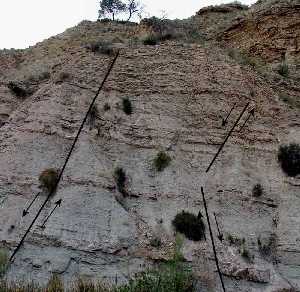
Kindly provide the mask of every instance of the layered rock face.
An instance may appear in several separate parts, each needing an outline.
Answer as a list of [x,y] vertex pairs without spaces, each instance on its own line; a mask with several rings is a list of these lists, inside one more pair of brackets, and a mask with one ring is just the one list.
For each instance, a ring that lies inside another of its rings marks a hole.
[[298,0],[280,1],[260,1],[249,10],[246,16],[236,20],[231,27],[227,28],[219,37],[233,47],[241,49],[250,53],[251,55],[260,57],[268,62],[281,61],[285,60],[292,64],[300,62],[300,4]]
[[[66,283],[70,283],[79,276],[121,283],[156,262],[171,258],[175,243],[175,234],[171,223],[176,214],[184,210],[194,213],[205,212],[200,190],[204,186],[214,232],[217,236],[217,227],[213,220],[213,211],[217,215],[225,240],[221,242],[216,239],[218,255],[227,291],[298,291],[300,287],[300,217],[299,178],[289,178],[284,175],[277,162],[278,145],[294,142],[300,143],[299,111],[286,106],[269,83],[251,68],[241,66],[219,49],[209,44],[187,44],[171,41],[152,46],[120,42],[134,35],[138,28],[119,24],[84,22],[77,27],[28,50],[20,64],[7,66],[1,78],[0,91],[1,104],[6,105],[5,122],[0,129],[0,233],[1,245],[13,251],[45,198],[41,195],[24,218],[21,213],[39,190],[38,175],[47,168],[61,168],[82,120],[104,76],[111,57],[89,51],[84,44],[98,38],[118,38],[114,47],[121,48],[120,56],[97,102],[98,113],[95,122],[86,125],[54,197],[44,210],[7,272],[8,280],[33,280],[43,284],[55,273],[60,275]],[[210,240],[195,243],[185,238],[182,249],[183,256],[190,264],[202,287],[200,291],[222,291],[216,271]],[[247,117],[248,111],[209,173],[204,172],[235,120],[247,102],[256,111],[242,131],[238,131]],[[13,77],[31,89],[30,94],[21,100],[7,87]],[[162,150],[170,155],[172,163],[163,171],[158,173],[153,166],[153,158]],[[114,170],[121,166],[126,174],[126,197],[119,192],[114,179]],[[46,224],[45,230],[39,227],[60,198],[64,201]],[[123,98],[130,98],[133,108],[132,115],[126,115],[121,107]],[[261,197],[253,197],[252,189],[258,183],[263,186],[264,191]],[[222,119],[236,104],[226,127],[222,127]],[[157,237],[162,241],[161,247],[153,247],[150,242]],[[25,78],[28,72],[34,72],[33,78]]]

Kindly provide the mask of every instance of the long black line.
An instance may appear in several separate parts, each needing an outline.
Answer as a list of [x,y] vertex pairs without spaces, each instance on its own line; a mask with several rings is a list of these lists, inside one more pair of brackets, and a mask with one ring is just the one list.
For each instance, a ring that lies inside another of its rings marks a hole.
[[18,251],[21,247],[24,241],[31,229],[34,224],[41,213],[43,209],[54,193],[61,179],[68,162],[74,149],[80,134],[82,130],[90,112],[94,104],[104,85],[119,55],[119,51],[118,51],[115,56],[111,63],[105,76],[96,94],[91,103],[89,108],[79,129],[76,137],[70,150],[63,166],[61,170],[58,178],[54,188],[53,189],[49,194],[40,208],[36,216],[35,217],[27,230],[16,248],[12,254],[10,258],[11,262]]
[[247,109],[250,103],[249,101],[246,105],[238,118],[232,128],[229,132],[224,141],[220,147],[218,151],[211,162],[206,171],[207,174],[212,166],[219,155],[226,143],[229,138],[237,125],[245,112]]
[[208,215],[208,210],[204,193],[203,187],[201,187],[201,191],[203,199],[206,215],[207,221],[209,228],[210,236],[213,248],[214,255],[218,273],[219,275],[222,286],[224,292],[226,292],[225,287],[223,280],[223,278],[220,270],[219,263],[216,251],[216,249],[213,236],[212,229],[210,224],[209,213]]

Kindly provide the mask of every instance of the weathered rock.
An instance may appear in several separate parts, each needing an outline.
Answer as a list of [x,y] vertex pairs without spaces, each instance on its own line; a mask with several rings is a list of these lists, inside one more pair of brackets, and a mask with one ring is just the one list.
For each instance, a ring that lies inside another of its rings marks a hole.
[[[233,234],[245,239],[250,252],[255,255],[253,265],[245,264],[237,249],[229,247],[227,241],[216,242],[221,265],[229,267],[225,280],[229,291],[271,291],[291,287],[299,290],[300,268],[299,184],[286,179],[277,162],[277,151],[280,143],[300,142],[299,112],[287,108],[279,99],[272,86],[253,70],[235,63],[221,50],[214,46],[194,44],[184,45],[174,42],[167,42],[154,47],[124,44],[120,57],[96,103],[100,113],[93,129],[86,125],[64,174],[55,196],[44,210],[8,272],[7,278],[45,283],[54,272],[60,274],[67,283],[79,275],[112,281],[117,277],[122,282],[127,280],[135,273],[157,261],[165,261],[171,258],[175,239],[171,222],[178,212],[185,210],[195,213],[204,212],[200,189],[204,187],[210,212],[217,212],[223,235]],[[26,217],[22,218],[22,212],[38,191],[38,176],[46,168],[61,168],[82,120],[110,62],[109,56],[87,52],[84,41],[110,35],[110,39],[124,35],[128,38],[136,33],[136,27],[98,23],[84,22],[77,27],[37,45],[24,53],[24,60],[18,69],[19,77],[41,64],[49,69],[50,79],[37,81],[37,91],[17,104],[6,87],[0,87],[0,98],[6,123],[0,129],[0,241],[11,250],[15,248],[45,198],[39,197]],[[195,243],[185,240],[181,251],[200,279],[212,291],[221,291],[215,268],[208,232],[206,241]],[[206,175],[205,170],[243,107],[249,100],[255,108],[256,114],[241,132],[234,132],[210,172]],[[268,262],[258,253],[257,237],[275,233],[278,239],[276,263]],[[113,176],[116,167],[122,167],[127,174],[126,189],[130,195],[120,198]],[[172,159],[170,164],[163,172],[156,172],[153,166],[153,159],[160,150],[167,151]],[[46,229],[38,228],[60,197],[63,202],[46,224]],[[265,192],[257,203],[252,196],[252,187],[259,182],[263,185]],[[121,108],[124,96],[130,98],[133,106],[133,115],[126,115]],[[222,118],[236,104],[227,128],[221,128]],[[151,239],[158,234],[162,242],[161,248],[154,248],[149,244]],[[0,81],[4,84],[17,70],[11,67]],[[58,72],[69,72],[70,78],[57,82]],[[217,234],[216,226],[212,222],[213,232]],[[107,102],[111,110],[103,110]]]
[[286,60],[288,63],[295,64],[300,62],[300,49],[299,45],[300,41],[300,4],[298,0],[275,0],[273,1],[262,1],[251,8],[245,17],[236,20],[233,25],[220,34],[220,39],[224,40],[226,44],[247,52],[253,56],[258,56],[269,62],[280,61]]

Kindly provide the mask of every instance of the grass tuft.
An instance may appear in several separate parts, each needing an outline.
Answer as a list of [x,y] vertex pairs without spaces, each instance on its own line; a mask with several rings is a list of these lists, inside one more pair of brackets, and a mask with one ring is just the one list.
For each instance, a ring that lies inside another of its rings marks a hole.
[[166,153],[162,151],[160,151],[154,159],[153,164],[154,162],[154,166],[157,171],[162,171],[167,167],[168,167],[171,161],[171,157]]

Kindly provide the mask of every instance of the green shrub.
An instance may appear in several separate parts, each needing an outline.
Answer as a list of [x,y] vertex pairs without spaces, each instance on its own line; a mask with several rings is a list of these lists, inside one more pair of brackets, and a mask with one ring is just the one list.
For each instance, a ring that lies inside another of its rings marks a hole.
[[8,263],[9,260],[7,251],[5,249],[1,248],[0,251],[0,280],[5,274],[7,269]]
[[176,239],[174,253],[172,258],[164,264],[160,264],[158,267],[150,269],[142,273],[138,274],[135,278],[130,281],[128,285],[122,286],[116,289],[114,292],[196,292],[195,280],[190,268],[183,262],[183,257],[180,251],[183,241],[182,237],[177,234]]
[[257,184],[253,187],[252,192],[253,197],[258,197],[262,196],[264,191],[263,188],[261,184]]
[[196,291],[195,286],[195,281],[192,274],[190,270],[182,265],[176,264],[166,264],[156,269],[149,270],[136,276],[136,278],[130,281],[129,284],[120,287],[115,290],[117,292],[191,292]]
[[119,167],[115,169],[114,173],[114,177],[118,191],[123,194],[127,194],[125,188],[126,179],[126,174],[124,170],[121,168]]
[[145,45],[149,45],[153,46],[158,44],[159,40],[158,36],[152,33],[153,34],[150,34],[146,35],[146,36],[143,40],[143,44]]
[[183,234],[189,239],[194,241],[198,241],[202,240],[205,236],[205,225],[201,218],[199,218],[193,214],[183,211],[181,213],[177,214],[172,222],[172,223],[176,230],[177,231]]
[[[100,282],[95,283],[87,280],[86,281],[79,279],[72,286],[72,290],[68,291],[81,292],[196,292],[194,276],[189,268],[181,262],[174,260],[172,260],[165,264],[162,264],[155,268],[149,269],[146,271],[138,274],[126,284],[118,287],[106,285]],[[46,288],[42,288],[32,284],[12,284],[8,285],[8,283],[0,281],[0,291],[7,292],[32,292],[30,291],[39,292],[63,292],[63,284],[58,277],[54,277],[49,282]]]
[[171,157],[166,153],[162,151],[160,151],[154,159],[153,164],[154,162],[154,166],[157,171],[162,171],[169,165],[171,161]]
[[127,98],[123,98],[122,102],[123,110],[125,114],[130,115],[132,114],[132,105],[131,101]]
[[25,87],[18,83],[13,81],[10,81],[8,85],[8,87],[14,95],[20,98],[24,98],[31,94],[30,93]]
[[55,169],[50,168],[45,170],[40,174],[39,179],[40,182],[42,187],[43,187],[49,191],[49,193],[53,191],[55,191],[54,190],[56,186],[59,175],[58,171]]
[[278,158],[278,160],[284,172],[289,176],[294,177],[300,174],[300,145],[298,144],[293,143],[289,145],[281,145],[279,149]]
[[284,77],[288,77],[289,75],[289,68],[287,63],[286,62],[282,62],[279,66],[277,71],[280,75]]

